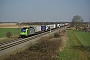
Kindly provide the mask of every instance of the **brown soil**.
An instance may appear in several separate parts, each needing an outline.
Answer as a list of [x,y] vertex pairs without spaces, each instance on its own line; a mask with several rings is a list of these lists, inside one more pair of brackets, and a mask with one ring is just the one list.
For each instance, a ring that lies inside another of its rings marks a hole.
[[8,25],[5,24],[1,25],[0,23],[0,28],[20,28],[25,27],[29,27],[29,25],[19,25],[21,26],[17,25],[10,25],[12,24]]
[[63,32],[60,33],[62,42],[59,50],[62,51],[63,51],[63,50],[66,45],[67,37],[67,33],[65,32],[67,31]]

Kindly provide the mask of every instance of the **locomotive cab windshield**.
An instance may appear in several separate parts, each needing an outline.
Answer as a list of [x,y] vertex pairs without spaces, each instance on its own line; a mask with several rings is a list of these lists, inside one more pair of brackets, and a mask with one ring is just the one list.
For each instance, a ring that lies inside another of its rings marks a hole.
[[22,28],[21,31],[22,32],[26,32],[26,28]]
[[23,36],[27,36],[28,28],[21,28],[20,34],[21,38]]

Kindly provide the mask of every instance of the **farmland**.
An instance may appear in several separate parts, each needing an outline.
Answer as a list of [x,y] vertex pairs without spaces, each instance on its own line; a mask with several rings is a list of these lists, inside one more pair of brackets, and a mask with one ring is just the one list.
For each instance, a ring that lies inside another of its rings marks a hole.
[[6,34],[8,31],[12,33],[12,35],[17,35],[18,33],[18,28],[0,28],[0,38],[6,37]]
[[86,32],[88,33],[85,32],[72,30],[67,30],[68,34],[68,39],[66,45],[66,46],[63,51],[60,52],[59,60],[90,60],[90,40],[89,42],[90,38],[90,33]]

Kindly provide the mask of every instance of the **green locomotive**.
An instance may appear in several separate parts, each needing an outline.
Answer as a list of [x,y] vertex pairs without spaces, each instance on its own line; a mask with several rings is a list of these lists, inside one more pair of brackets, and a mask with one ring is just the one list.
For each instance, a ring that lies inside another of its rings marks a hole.
[[20,33],[20,37],[27,37],[31,35],[35,34],[35,29],[32,27],[27,28],[29,27],[27,27],[23,27],[25,28],[21,28]]

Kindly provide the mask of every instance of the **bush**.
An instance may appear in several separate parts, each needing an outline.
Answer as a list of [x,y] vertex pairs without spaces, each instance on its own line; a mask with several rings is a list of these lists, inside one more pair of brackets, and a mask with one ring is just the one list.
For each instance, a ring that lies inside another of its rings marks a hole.
[[8,31],[6,34],[6,37],[11,38],[12,34],[12,33]]
[[60,37],[60,32],[59,34],[58,32],[54,34],[54,38],[56,38]]

